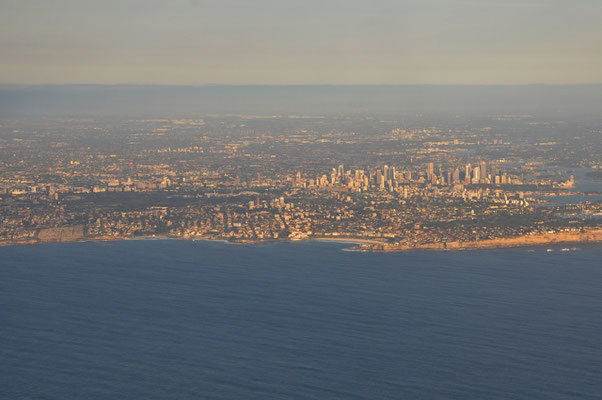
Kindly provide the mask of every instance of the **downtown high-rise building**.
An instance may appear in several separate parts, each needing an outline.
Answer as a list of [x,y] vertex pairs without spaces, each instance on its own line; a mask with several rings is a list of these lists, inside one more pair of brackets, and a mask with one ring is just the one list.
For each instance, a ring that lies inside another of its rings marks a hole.
[[453,173],[453,175],[452,179],[453,183],[459,183],[460,181],[460,170],[457,168],[456,168]]
[[481,179],[480,168],[478,166],[473,169],[473,174],[472,183],[479,183],[480,179]]

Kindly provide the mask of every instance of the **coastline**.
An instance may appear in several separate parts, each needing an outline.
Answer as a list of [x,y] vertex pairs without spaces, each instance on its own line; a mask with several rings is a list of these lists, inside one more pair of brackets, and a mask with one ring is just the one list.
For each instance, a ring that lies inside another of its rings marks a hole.
[[462,242],[428,243],[414,246],[397,244],[361,245],[348,249],[355,251],[365,251],[396,252],[429,250],[444,251],[465,250],[494,249],[537,246],[559,244],[571,244],[598,243],[602,242],[602,229],[593,229],[581,232],[560,232],[517,236],[513,237],[490,239],[479,241]]
[[375,245],[386,244],[386,242],[382,240],[374,239],[363,239],[336,237],[321,237],[317,238],[313,238],[303,239],[304,240],[331,242],[335,242],[352,244],[365,245]]
[[539,246],[553,244],[571,244],[598,243],[602,242],[602,229],[594,229],[581,232],[561,232],[526,235],[502,238],[490,239],[479,241],[428,243],[416,245],[397,244],[374,238],[369,239],[346,237],[309,237],[300,239],[244,240],[232,240],[221,238],[198,236],[200,237],[189,236],[151,235],[143,236],[116,236],[64,238],[60,236],[46,239],[32,238],[24,240],[18,240],[0,241],[0,246],[45,244],[52,243],[97,242],[106,242],[132,240],[190,240],[211,241],[232,244],[252,244],[276,242],[315,241],[345,243],[355,245],[343,250],[366,252],[385,252],[430,251],[442,251],[492,249]]

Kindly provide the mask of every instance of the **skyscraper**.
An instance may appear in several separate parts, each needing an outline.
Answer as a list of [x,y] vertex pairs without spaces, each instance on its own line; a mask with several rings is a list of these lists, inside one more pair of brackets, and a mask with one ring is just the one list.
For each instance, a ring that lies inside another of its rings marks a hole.
[[482,180],[486,180],[488,176],[487,177],[487,172],[486,161],[481,161],[480,164],[480,177]]
[[460,172],[458,168],[456,168],[453,173],[453,183],[459,183],[460,181]]
[[384,178],[381,170],[379,168],[376,173],[376,184],[378,188],[384,188]]
[[466,165],[465,170],[465,177],[464,179],[466,184],[468,184],[471,182],[471,178],[472,170],[470,163]]
[[480,166],[479,168],[478,166],[473,169],[473,176],[472,183],[479,183],[481,177],[480,174]]
[[429,162],[427,168],[427,179],[430,180],[434,172],[434,164],[433,162]]

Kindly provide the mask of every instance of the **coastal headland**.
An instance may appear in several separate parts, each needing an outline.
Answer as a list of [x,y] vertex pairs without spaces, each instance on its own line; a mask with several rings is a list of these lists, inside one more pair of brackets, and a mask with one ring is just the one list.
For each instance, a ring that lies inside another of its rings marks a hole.
[[531,234],[519,236],[461,242],[460,241],[454,242],[430,243],[416,245],[400,244],[361,244],[350,249],[360,251],[400,251],[423,250],[455,250],[486,249],[516,247],[531,246],[566,243],[589,243],[602,242],[602,229],[595,229],[576,232],[558,232],[538,234]]

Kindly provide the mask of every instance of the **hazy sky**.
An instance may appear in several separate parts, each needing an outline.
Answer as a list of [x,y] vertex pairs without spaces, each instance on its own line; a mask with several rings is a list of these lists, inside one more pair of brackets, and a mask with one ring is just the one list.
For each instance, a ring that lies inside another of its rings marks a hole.
[[483,84],[562,83],[602,83],[602,0],[309,0],[299,1],[277,0],[51,0],[0,0],[0,83],[84,83],[191,84],[221,83],[228,84],[367,84],[394,83]]

